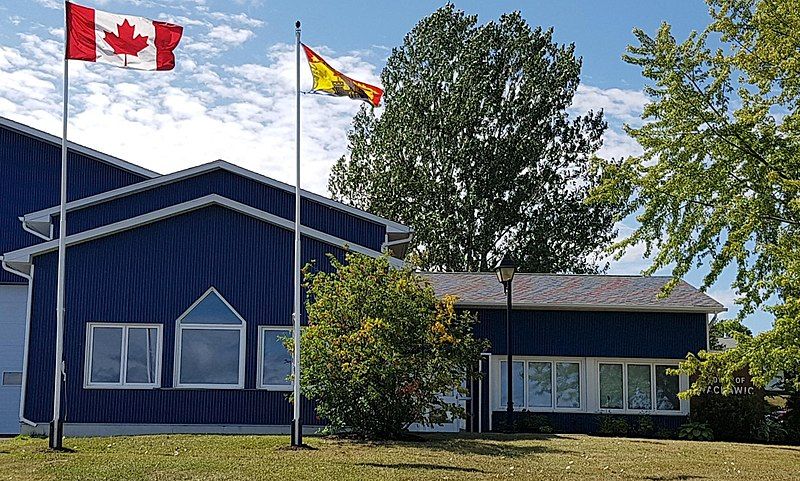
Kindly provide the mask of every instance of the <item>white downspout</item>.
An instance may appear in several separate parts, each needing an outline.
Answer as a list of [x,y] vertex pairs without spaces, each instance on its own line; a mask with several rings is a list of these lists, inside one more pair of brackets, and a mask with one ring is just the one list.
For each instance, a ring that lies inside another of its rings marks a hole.
[[24,417],[24,412],[26,397],[27,378],[28,356],[29,339],[32,307],[33,279],[35,266],[31,265],[30,275],[12,269],[3,260],[2,265],[3,269],[7,271],[27,279],[28,283],[28,290],[26,312],[26,324],[24,340],[22,375],[22,380],[20,397],[19,422],[31,426],[37,426],[37,424]]

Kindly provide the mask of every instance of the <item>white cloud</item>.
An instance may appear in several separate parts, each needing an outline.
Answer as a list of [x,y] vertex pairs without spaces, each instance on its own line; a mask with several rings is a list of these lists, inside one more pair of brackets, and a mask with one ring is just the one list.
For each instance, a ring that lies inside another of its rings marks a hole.
[[239,24],[251,27],[261,27],[265,25],[265,22],[259,19],[253,18],[244,13],[233,14],[222,12],[211,12],[207,15],[213,19],[228,22],[239,23]]
[[576,91],[571,109],[578,112],[603,109],[606,118],[626,123],[635,123],[639,121],[643,109],[649,99],[642,91],[614,88],[604,89],[592,86],[581,84]]
[[598,152],[599,156],[606,159],[618,159],[641,155],[644,151],[639,143],[624,132],[618,131],[615,127],[611,127],[603,134],[603,145]]
[[[614,259],[614,256],[610,255],[601,260],[601,265],[608,261],[610,264],[608,272],[612,274],[631,275],[640,275],[651,263],[650,259],[644,257],[646,247],[642,244],[638,244],[627,249],[623,256],[619,259]],[[619,222],[614,226],[618,233],[615,241],[619,241],[629,237],[633,232],[635,228],[630,226],[636,223],[634,216]]]
[[207,37],[214,40],[228,44],[239,45],[253,37],[254,33],[252,30],[242,28],[240,29],[233,28],[228,25],[223,24],[212,27],[208,33]]
[[[179,51],[176,71],[167,72],[136,72],[98,64],[70,62],[70,117],[69,136],[71,140],[163,173],[171,172],[220,158],[286,182],[293,183],[295,150],[295,72],[294,45],[281,44],[272,46],[263,62],[240,65],[221,65],[199,60],[193,52]],[[53,53],[60,43],[56,40],[24,34],[18,47],[0,46],[0,114],[57,135],[61,125],[61,60]],[[302,98],[302,135],[303,187],[325,195],[329,170],[333,162],[347,151],[346,132],[361,103],[347,99],[304,94]],[[338,56],[323,47],[318,47],[336,67],[367,81],[377,81],[376,68],[356,55]],[[301,90],[311,89],[311,76],[304,64],[301,73]]]
[[44,7],[52,9],[62,9],[64,5],[63,1],[57,0],[34,0],[34,2]]

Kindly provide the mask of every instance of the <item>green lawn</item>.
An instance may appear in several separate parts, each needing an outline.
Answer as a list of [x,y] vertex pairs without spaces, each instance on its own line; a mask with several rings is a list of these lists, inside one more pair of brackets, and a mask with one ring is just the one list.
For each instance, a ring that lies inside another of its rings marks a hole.
[[344,480],[541,479],[604,479],[683,480],[694,479],[777,480],[800,479],[800,447],[590,437],[578,435],[508,437],[499,435],[486,437],[429,435],[424,442],[370,444],[310,437],[305,440],[315,449],[303,451],[287,451],[288,436],[255,436],[164,435],[154,436],[99,438],[67,438],[64,443],[72,452],[50,453],[45,439],[18,438],[0,441],[0,480],[139,480],[231,480],[278,479],[284,481],[307,479]]

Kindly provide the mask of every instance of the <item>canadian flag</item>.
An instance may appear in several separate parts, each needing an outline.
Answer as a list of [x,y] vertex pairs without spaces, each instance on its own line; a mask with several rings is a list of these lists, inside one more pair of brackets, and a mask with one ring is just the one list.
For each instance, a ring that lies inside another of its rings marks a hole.
[[67,42],[66,55],[68,59],[107,63],[120,67],[144,70],[172,70],[176,64],[173,52],[182,37],[183,27],[136,16],[114,14],[66,2],[66,36]]

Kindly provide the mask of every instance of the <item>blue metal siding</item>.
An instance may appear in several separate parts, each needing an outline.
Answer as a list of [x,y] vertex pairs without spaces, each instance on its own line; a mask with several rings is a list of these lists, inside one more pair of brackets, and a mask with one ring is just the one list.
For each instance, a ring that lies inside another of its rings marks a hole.
[[[521,422],[521,418],[525,416],[535,416],[541,418],[546,418],[554,433],[579,434],[596,434],[604,417],[612,417],[618,419],[624,419],[628,425],[632,436],[636,434],[636,430],[643,418],[648,418],[653,422],[654,434],[663,431],[668,431],[674,433],[679,429],[681,425],[688,421],[688,416],[662,415],[626,415],[583,413],[558,413],[537,412],[533,413],[516,413],[515,421],[518,427]],[[494,431],[499,431],[505,422],[506,412],[502,411],[493,412],[492,426]],[[518,432],[525,432],[525,428],[518,428]]]
[[[132,217],[211,194],[218,194],[233,200],[293,221],[294,217],[294,194],[222,169],[215,169],[205,173],[180,180],[71,212],[68,221],[68,233],[72,234]],[[353,243],[379,251],[385,239],[385,226],[355,216],[308,199],[301,199],[301,217],[303,224]]]
[[[68,371],[65,408],[67,422],[175,423],[288,424],[291,418],[291,407],[284,394],[255,389],[257,359],[258,325],[291,325],[293,233],[286,230],[220,206],[211,206],[138,228],[70,247],[67,252],[67,290],[65,355]],[[194,390],[172,389],[175,321],[209,286],[214,286],[247,321],[246,340],[245,390]],[[162,390],[117,390],[83,389],[85,324],[91,321],[142,323],[162,323],[164,327],[162,373]],[[51,419],[53,361],[56,252],[35,257],[36,273],[33,298],[33,319],[29,355],[27,417],[39,423]],[[303,262],[316,258],[319,269],[331,269],[323,253],[334,252],[340,257],[344,254],[337,248],[304,237],[303,242]],[[305,423],[319,423],[308,403],[305,413]]]
[[[578,311],[550,311],[514,310],[512,315],[513,331],[513,354],[523,355],[597,357],[683,358],[687,353],[706,348],[706,316],[701,313],[677,313]],[[477,335],[490,341],[492,354],[506,354],[506,332],[505,309],[480,309],[472,311],[477,312],[479,323],[475,330]]]
[[[4,179],[0,183],[0,254],[38,243],[41,239],[24,231],[18,219],[21,215],[58,204],[60,193],[60,147],[0,126],[0,170]],[[68,199],[73,200],[131,184],[145,179],[145,177],[71,151],[68,160]],[[0,283],[25,283],[24,279],[0,269]]]

